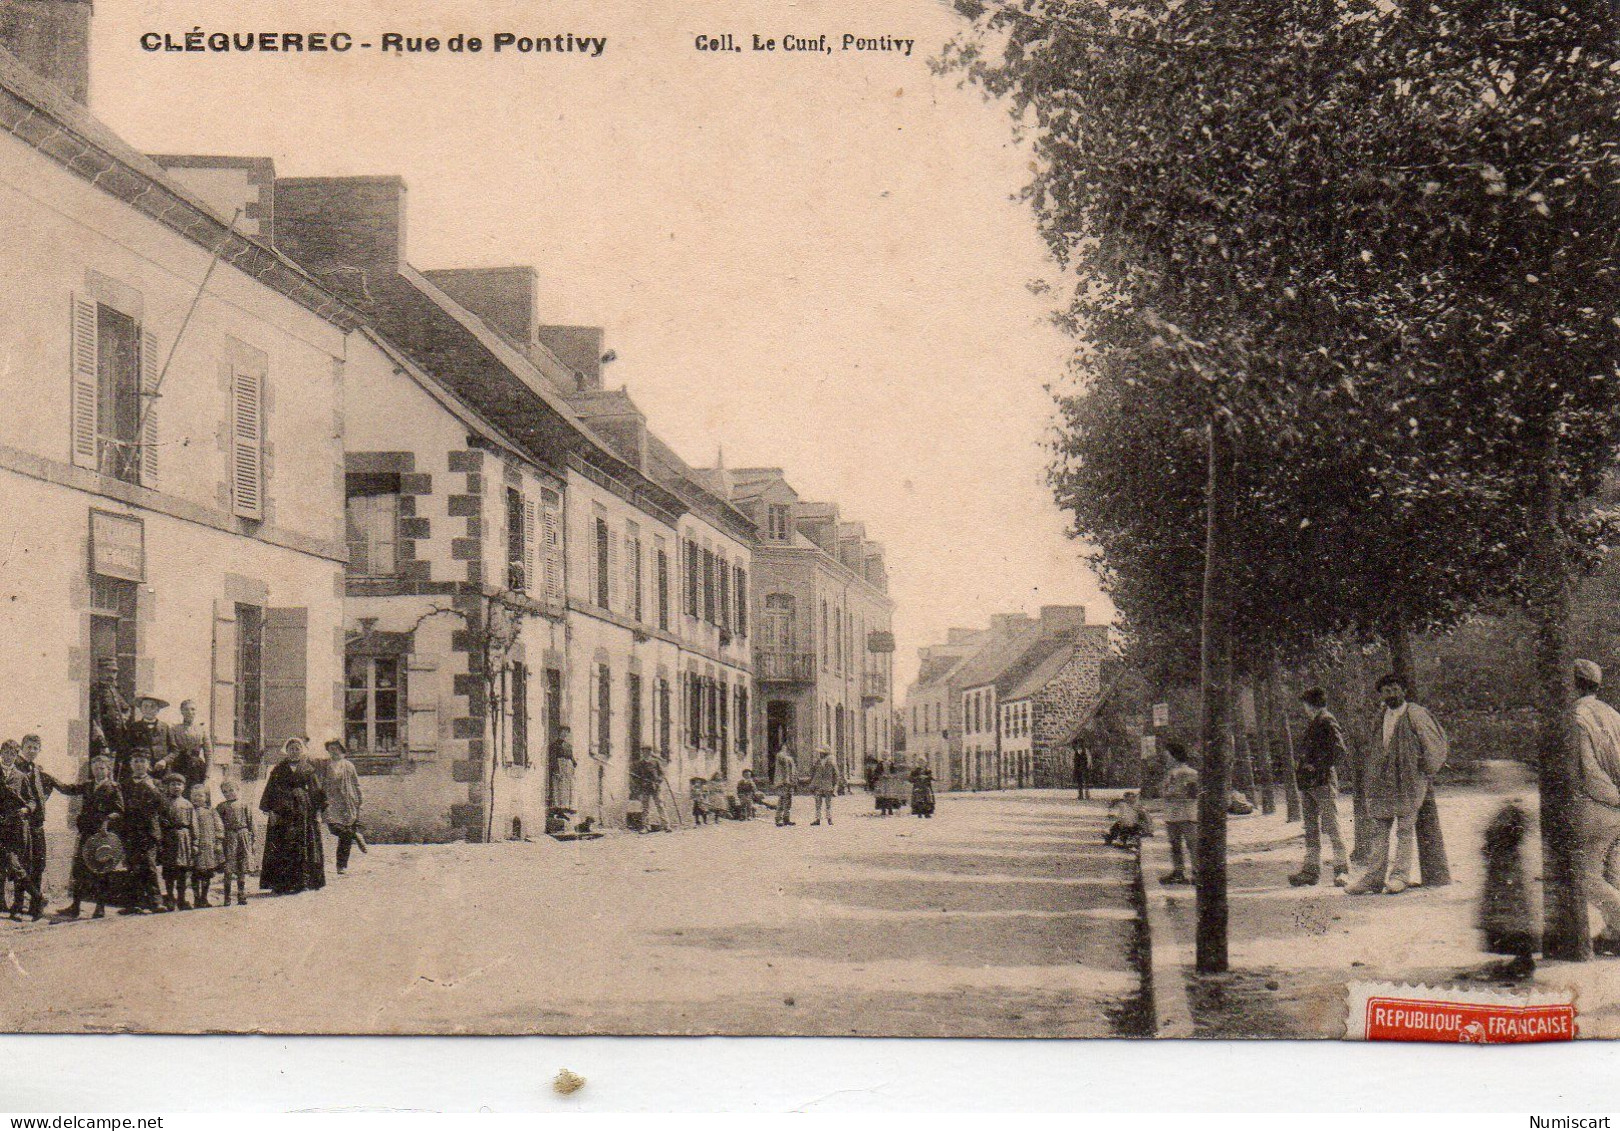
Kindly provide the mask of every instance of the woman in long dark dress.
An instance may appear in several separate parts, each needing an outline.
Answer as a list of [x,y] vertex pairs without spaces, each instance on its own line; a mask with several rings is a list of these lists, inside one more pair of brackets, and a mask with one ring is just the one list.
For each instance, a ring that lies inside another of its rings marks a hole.
[[320,773],[306,756],[304,740],[292,737],[284,744],[284,757],[270,773],[260,799],[260,809],[268,815],[260,882],[261,889],[283,894],[321,888],[325,882],[324,851],[320,821],[326,803]]
[[926,762],[921,762],[910,772],[911,790],[911,808],[914,815],[921,818],[932,818],[935,808],[935,798],[932,771]]

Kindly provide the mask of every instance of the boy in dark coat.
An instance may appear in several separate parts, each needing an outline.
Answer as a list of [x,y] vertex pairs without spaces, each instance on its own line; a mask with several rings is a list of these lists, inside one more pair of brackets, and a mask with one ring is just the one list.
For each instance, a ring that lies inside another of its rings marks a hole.
[[75,821],[77,836],[71,876],[72,897],[70,905],[57,913],[69,918],[79,918],[84,899],[95,899],[96,905],[92,918],[104,917],[109,885],[108,878],[93,872],[83,858],[83,850],[88,839],[111,828],[121,817],[123,810],[123,793],[112,777],[113,759],[110,754],[98,753],[92,757],[90,765],[92,781],[80,784],[59,783],[57,787],[63,793],[81,798],[81,805]]
[[137,750],[129,757],[129,781],[119,785],[123,791],[124,809],[121,824],[132,888],[130,905],[122,910],[121,915],[164,910],[158,859],[162,840],[161,815],[166,801],[162,792],[150,775],[150,755],[144,750]]

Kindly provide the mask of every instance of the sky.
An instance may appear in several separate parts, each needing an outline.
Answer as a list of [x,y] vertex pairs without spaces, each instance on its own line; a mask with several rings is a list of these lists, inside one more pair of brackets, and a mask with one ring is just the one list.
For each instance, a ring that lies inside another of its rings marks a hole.
[[[1006,109],[927,66],[961,21],[941,0],[842,2],[607,0],[574,4],[425,0],[401,18],[374,0],[332,5],[299,0],[97,0],[93,28],[91,108],[132,143],[146,151],[271,156],[282,175],[402,174],[409,187],[407,256],[418,269],[531,263],[539,270],[543,322],[600,325],[615,355],[604,382],[627,388],[656,431],[693,465],[783,466],[803,498],[830,499],[886,547],[899,643],[896,683],[910,680],[918,647],[942,639],[949,625],[982,626],[990,613],[1080,602],[1096,621],[1111,615],[1043,481],[1053,406],[1045,386],[1060,379],[1071,344],[1046,320],[1052,299],[1029,288],[1052,271],[1027,207],[1013,198],[1027,178],[1029,155],[1014,142]],[[277,55],[143,52],[140,35],[141,33],[346,31],[374,45],[388,31],[414,36],[478,35],[482,53]],[[602,55],[492,53],[496,34],[605,36]],[[842,36],[914,40],[909,58],[901,51],[843,51]],[[783,51],[786,37],[827,35],[832,53]],[[742,51],[698,51],[696,37],[730,33]],[[779,41],[776,52],[752,50],[753,36]]]

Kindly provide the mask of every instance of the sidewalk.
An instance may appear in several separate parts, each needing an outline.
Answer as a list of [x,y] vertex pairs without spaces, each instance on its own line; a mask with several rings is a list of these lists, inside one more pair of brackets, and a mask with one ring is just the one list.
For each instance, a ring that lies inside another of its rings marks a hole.
[[[1438,800],[1454,883],[1439,889],[1414,888],[1398,896],[1350,896],[1332,886],[1330,864],[1319,886],[1292,888],[1286,878],[1300,867],[1303,856],[1303,826],[1285,823],[1281,800],[1276,814],[1229,818],[1230,974],[1200,977],[1193,972],[1195,897],[1192,887],[1163,887],[1157,878],[1169,870],[1168,846],[1162,831],[1144,845],[1142,864],[1148,902],[1159,1031],[1180,1036],[1176,986],[1165,984],[1173,970],[1181,971],[1193,1037],[1343,1037],[1348,984],[1356,980],[1486,986],[1465,976],[1499,959],[1482,953],[1474,922],[1483,873],[1481,837],[1505,796],[1474,789],[1442,790]],[[1598,959],[1586,964],[1540,963],[1534,982],[1538,988],[1574,987],[1582,1037],[1620,1036],[1620,960]],[[1539,909],[1539,830],[1527,838],[1527,866]],[[1348,795],[1340,800],[1340,821],[1349,839],[1351,804]],[[1519,796],[1534,811],[1534,793]]]

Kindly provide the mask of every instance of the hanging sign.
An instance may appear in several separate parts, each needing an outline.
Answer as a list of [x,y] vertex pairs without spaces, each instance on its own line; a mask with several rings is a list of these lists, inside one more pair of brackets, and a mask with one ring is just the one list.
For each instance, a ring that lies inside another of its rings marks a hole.
[[90,510],[91,572],[101,576],[137,582],[144,581],[144,527],[141,519],[97,510]]
[[1170,712],[1168,703],[1155,703],[1152,709],[1153,725],[1156,729],[1170,726]]

